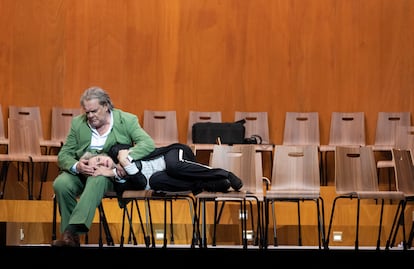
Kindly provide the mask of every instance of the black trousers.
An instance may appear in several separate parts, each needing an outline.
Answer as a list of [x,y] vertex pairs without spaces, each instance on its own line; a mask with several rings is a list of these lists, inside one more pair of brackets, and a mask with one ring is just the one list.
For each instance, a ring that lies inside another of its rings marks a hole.
[[229,172],[226,170],[218,168],[212,168],[196,162],[184,159],[182,152],[180,154],[180,149],[171,149],[163,155],[166,163],[166,169],[155,173],[150,177],[149,182],[151,189],[169,191],[181,191],[186,190],[199,191],[202,187],[204,185],[209,182],[215,182],[224,181],[229,177]]

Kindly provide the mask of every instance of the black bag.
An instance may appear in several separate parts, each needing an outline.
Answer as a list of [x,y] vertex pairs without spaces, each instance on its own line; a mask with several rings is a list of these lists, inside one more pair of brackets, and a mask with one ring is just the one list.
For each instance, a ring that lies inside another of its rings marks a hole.
[[260,135],[251,135],[253,136],[244,139],[244,143],[247,144],[262,144],[262,139]]
[[219,137],[222,144],[243,144],[245,136],[245,125],[244,127],[245,119],[239,121],[230,123],[228,122],[221,123],[215,122],[200,122],[193,124],[192,129],[192,137],[193,143],[208,144],[217,144]]

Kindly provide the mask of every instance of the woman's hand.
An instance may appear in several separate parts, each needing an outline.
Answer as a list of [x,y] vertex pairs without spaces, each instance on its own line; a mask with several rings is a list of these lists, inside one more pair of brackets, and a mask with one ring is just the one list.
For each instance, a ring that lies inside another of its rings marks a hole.
[[125,170],[121,164],[116,164],[116,169],[117,175],[121,178],[125,177],[127,174]]
[[93,176],[99,176],[114,177],[115,175],[113,170],[103,166],[97,166],[94,171]]

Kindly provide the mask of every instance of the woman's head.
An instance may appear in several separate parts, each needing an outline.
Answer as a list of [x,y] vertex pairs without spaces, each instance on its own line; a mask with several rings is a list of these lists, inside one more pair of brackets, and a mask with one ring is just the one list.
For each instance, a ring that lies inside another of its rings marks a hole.
[[84,159],[88,160],[88,164],[91,166],[96,167],[102,167],[111,168],[109,169],[115,168],[115,164],[111,157],[110,157],[106,154],[100,153],[102,154],[95,154],[90,152],[86,152],[81,158],[82,159]]

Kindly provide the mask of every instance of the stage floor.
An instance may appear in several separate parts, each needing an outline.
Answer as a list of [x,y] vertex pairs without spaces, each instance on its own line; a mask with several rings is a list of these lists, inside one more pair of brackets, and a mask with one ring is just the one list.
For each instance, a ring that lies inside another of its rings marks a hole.
[[3,264],[28,265],[34,268],[54,268],[63,266],[68,267],[79,267],[82,263],[105,267],[137,264],[148,265],[156,267],[163,265],[184,267],[203,266],[236,266],[240,265],[244,267],[256,264],[262,266],[269,265],[294,267],[305,266],[309,268],[329,268],[347,266],[356,266],[358,262],[363,262],[373,267],[396,266],[406,264],[414,259],[414,249],[392,248],[388,250],[382,249],[378,250],[370,247],[361,247],[357,250],[353,247],[331,247],[327,250],[315,247],[273,246],[266,249],[250,246],[246,249],[232,246],[210,246],[204,248],[174,245],[168,245],[165,249],[161,246],[148,248],[143,245],[106,246],[90,245],[83,245],[79,248],[61,248],[48,245],[20,245],[18,246],[6,246],[0,247],[0,260]]

